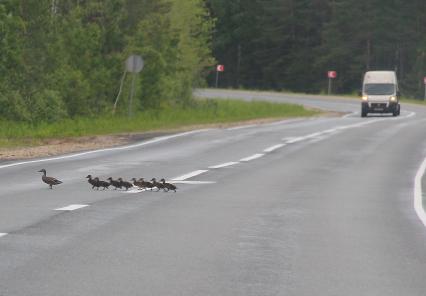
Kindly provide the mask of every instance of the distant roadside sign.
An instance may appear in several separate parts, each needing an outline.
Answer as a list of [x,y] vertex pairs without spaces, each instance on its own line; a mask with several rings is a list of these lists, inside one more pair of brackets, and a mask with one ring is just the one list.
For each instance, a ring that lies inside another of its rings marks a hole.
[[328,78],[333,79],[335,79],[337,76],[337,72],[335,71],[328,71]]
[[134,73],[138,73],[142,70],[144,66],[144,62],[141,56],[137,55],[131,55],[127,58],[126,63],[126,68],[127,72]]
[[426,86],[426,77],[424,77],[424,83]]
[[217,72],[224,72],[224,65],[217,65]]

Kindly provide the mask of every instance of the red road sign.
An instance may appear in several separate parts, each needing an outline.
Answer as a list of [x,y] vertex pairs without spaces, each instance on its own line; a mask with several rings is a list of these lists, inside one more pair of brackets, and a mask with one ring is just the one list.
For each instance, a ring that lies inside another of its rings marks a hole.
[[337,76],[337,72],[335,71],[328,71],[328,78],[333,79],[335,79]]
[[217,65],[217,72],[224,72],[224,65]]

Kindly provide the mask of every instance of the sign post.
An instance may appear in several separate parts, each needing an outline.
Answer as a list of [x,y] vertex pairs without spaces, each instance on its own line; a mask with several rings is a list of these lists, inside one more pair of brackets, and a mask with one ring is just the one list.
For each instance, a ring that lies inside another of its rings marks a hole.
[[335,71],[328,71],[328,95],[330,95],[332,90],[332,80],[336,78],[337,76],[337,72]]
[[215,83],[216,88],[218,88],[219,78],[219,72],[224,72],[224,65],[217,65],[216,70],[216,85]]
[[425,92],[424,99],[426,102],[426,77],[424,77],[424,84]]
[[133,73],[132,78],[131,91],[129,95],[129,105],[128,116],[131,117],[132,115],[132,103],[135,92],[135,82],[137,73],[138,73],[142,70],[144,66],[144,62],[141,56],[137,55],[130,55],[127,59],[125,63],[125,70],[124,72],[121,80],[119,92],[115,101],[113,109],[113,114],[115,113],[117,104],[120,96],[126,75],[127,72],[132,73]]

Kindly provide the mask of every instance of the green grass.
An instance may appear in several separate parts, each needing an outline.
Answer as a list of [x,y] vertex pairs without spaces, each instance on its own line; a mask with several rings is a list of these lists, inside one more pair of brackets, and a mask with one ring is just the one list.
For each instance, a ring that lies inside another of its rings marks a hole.
[[33,126],[27,123],[7,122],[0,122],[0,147],[29,146],[39,144],[46,139],[101,135],[125,133],[155,131],[177,129],[196,125],[237,122],[256,119],[271,118],[288,118],[318,115],[319,111],[305,109],[298,105],[263,102],[256,101],[252,102],[247,102],[232,100],[202,100],[194,102],[191,108],[177,108],[167,107],[160,110],[153,110],[137,113],[130,119],[123,115],[112,115],[108,114],[96,117],[87,117],[72,119],[65,119],[61,122],[51,123],[41,123]]

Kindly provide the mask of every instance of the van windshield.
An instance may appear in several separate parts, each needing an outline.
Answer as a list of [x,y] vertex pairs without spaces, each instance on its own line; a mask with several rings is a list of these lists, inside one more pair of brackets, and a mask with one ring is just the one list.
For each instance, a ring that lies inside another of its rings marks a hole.
[[395,84],[365,84],[364,86],[364,90],[365,94],[370,95],[391,95],[395,94]]

